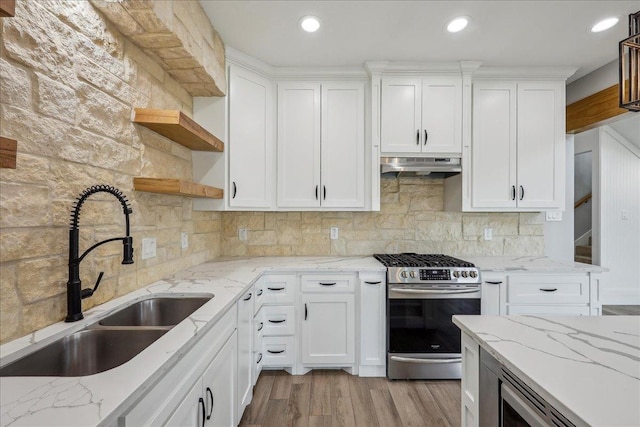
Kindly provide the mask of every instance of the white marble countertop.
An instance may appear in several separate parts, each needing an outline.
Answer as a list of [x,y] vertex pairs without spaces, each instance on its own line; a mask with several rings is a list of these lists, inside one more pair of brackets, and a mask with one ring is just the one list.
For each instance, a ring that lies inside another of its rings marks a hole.
[[578,425],[634,427],[640,426],[640,316],[581,316],[559,317],[515,316],[454,316],[454,323],[467,333],[486,350],[571,421]]
[[542,256],[460,256],[460,258],[473,263],[482,271],[510,272],[559,273],[589,273],[587,272],[600,273],[609,271],[607,268],[588,264],[566,261],[561,261]]
[[24,426],[29,425],[53,426],[102,425],[115,423],[117,416],[141,396],[195,344],[198,340],[235,302],[252,283],[264,272],[321,271],[385,271],[384,267],[371,257],[260,257],[256,258],[236,258],[205,263],[178,273],[172,278],[158,281],[146,287],[86,311],[83,321],[72,323],[60,322],[24,337],[0,346],[1,365],[6,364],[38,349],[61,337],[82,329],[98,321],[116,309],[123,308],[151,295],[215,295],[211,300],[127,363],[99,374],[81,377],[0,377],[0,425]]

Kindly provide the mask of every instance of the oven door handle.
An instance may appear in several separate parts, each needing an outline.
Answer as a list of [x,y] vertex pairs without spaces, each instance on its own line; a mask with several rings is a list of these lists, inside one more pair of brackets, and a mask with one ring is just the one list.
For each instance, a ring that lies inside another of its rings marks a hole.
[[461,362],[463,358],[441,359],[430,359],[414,358],[395,356],[390,356],[390,359],[394,361],[403,362],[423,364],[438,364],[457,363]]
[[478,288],[474,289],[454,290],[444,290],[422,289],[395,288],[390,288],[390,291],[402,293],[430,294],[456,294],[473,293],[480,292]]

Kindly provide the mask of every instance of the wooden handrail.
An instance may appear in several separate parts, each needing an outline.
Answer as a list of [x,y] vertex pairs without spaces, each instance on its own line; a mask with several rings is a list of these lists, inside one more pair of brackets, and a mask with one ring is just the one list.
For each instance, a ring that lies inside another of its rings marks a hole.
[[587,203],[592,197],[592,193],[589,193],[576,202],[575,201],[574,210],[583,204]]

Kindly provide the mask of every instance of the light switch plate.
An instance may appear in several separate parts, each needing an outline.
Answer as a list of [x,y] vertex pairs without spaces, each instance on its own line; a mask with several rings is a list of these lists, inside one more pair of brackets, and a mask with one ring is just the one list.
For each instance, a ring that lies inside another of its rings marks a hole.
[[182,232],[181,235],[181,245],[182,249],[184,249],[188,248],[188,233],[186,232]]
[[142,252],[141,257],[143,260],[151,258],[156,257],[156,238],[155,237],[151,238],[142,238]]
[[549,210],[551,211],[546,211],[546,221],[562,221],[562,211],[558,210]]
[[485,227],[484,230],[484,240],[488,241],[492,240],[492,228],[490,227]]
[[331,227],[330,232],[330,238],[331,240],[335,240],[339,238],[339,228],[337,227]]

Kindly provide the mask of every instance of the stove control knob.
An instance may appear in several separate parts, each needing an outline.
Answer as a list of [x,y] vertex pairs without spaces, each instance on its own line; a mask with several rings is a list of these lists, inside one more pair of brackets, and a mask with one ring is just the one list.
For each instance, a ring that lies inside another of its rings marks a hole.
[[411,271],[410,273],[410,277],[413,278],[417,277],[416,276],[416,272],[415,271]]
[[405,271],[401,271],[400,274],[401,277],[403,278],[407,278],[407,272]]
[[462,277],[466,278],[468,276],[468,272],[466,271],[462,271]]
[[474,271],[472,271],[469,273],[470,277],[475,278],[477,277],[477,273]]
[[453,276],[456,278],[460,277],[460,272],[456,270],[456,271],[453,272]]

